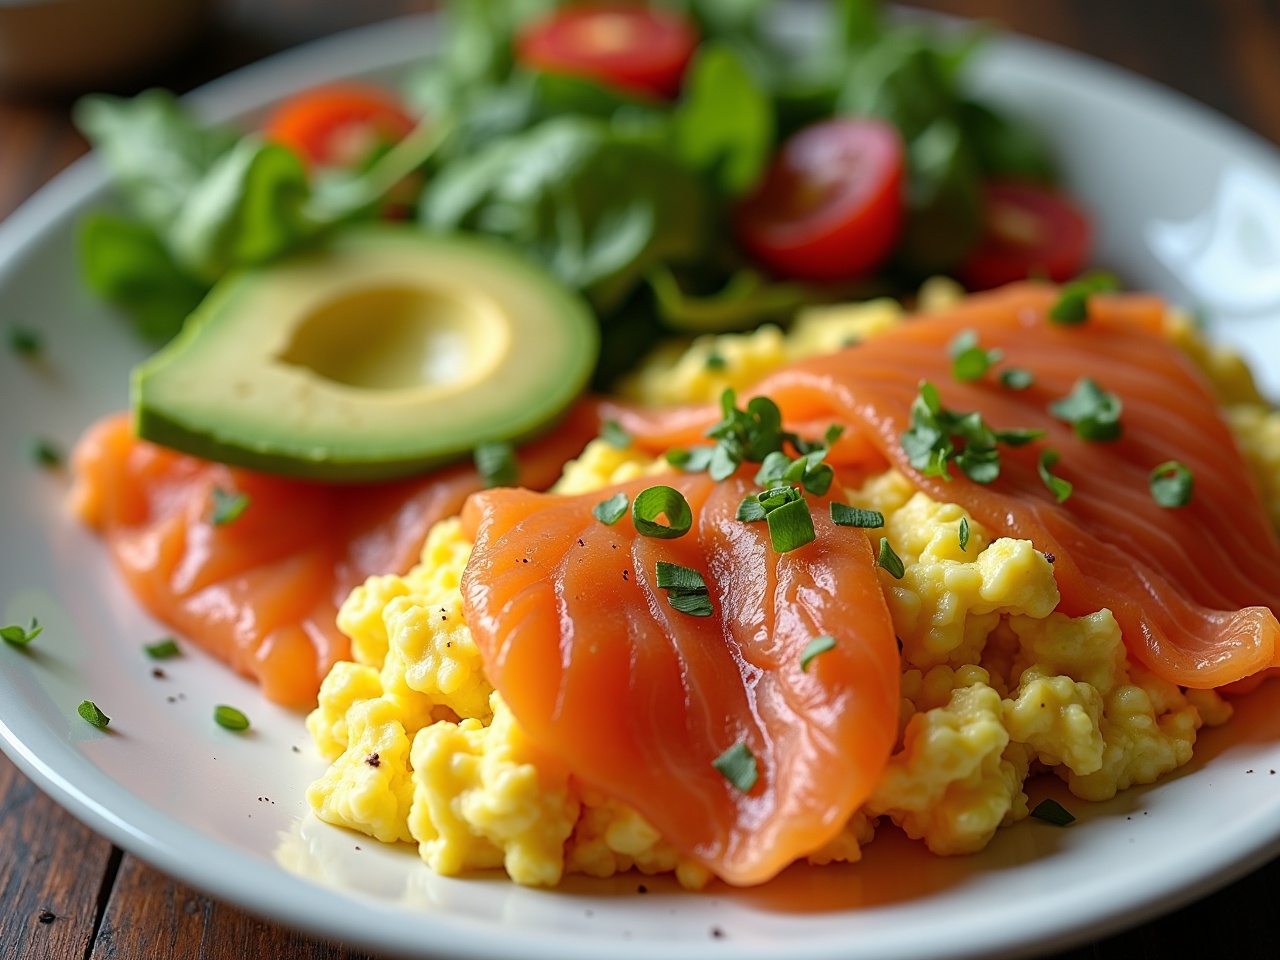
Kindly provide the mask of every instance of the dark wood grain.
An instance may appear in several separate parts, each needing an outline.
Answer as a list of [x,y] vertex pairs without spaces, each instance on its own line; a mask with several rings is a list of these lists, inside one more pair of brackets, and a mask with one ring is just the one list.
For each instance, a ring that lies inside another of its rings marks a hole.
[[[317,940],[211,900],[111,847],[49,801],[5,759],[0,756],[0,960],[146,960],[163,957],[235,960],[246,957],[299,957],[317,960],[368,960],[369,955]],[[1280,3],[1275,0],[913,0],[913,6],[1002,24],[1009,29],[1076,49],[1161,82],[1222,112],[1280,145]],[[1054,956],[1051,960],[1175,960],[1179,958],[1271,958],[1280,956],[1280,860],[1219,891],[1152,923]],[[390,16],[430,8],[433,0],[224,0],[216,20],[197,43],[179,54],[157,75],[135,80],[115,91],[128,94],[153,83],[184,91],[220,74],[295,43]],[[84,151],[84,145],[69,121],[70,101],[0,96],[0,219]],[[45,910],[55,919],[40,922]]]

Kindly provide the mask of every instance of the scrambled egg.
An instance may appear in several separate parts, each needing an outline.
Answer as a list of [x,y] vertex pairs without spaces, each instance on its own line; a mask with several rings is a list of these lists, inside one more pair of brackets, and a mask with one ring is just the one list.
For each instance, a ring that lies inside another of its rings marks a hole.
[[[940,855],[980,851],[998,829],[1028,816],[1026,779],[1042,770],[1057,775],[1082,799],[1103,800],[1132,785],[1152,782],[1190,760],[1198,729],[1227,721],[1232,708],[1213,691],[1182,691],[1127,659],[1119,627],[1108,609],[1071,619],[1055,611],[1059,600],[1052,561],[1026,540],[994,538],[959,505],[932,501],[892,469],[846,492],[848,503],[885,513],[885,532],[905,565],[902,579],[879,573],[902,650],[900,736],[885,772],[867,803],[809,862],[856,861],[886,819]],[[622,870],[674,874],[684,886],[698,889],[712,879],[706,869],[680,855],[637,812],[578,783],[570,771],[529,743],[489,681],[462,615],[459,581],[471,549],[455,519],[433,528],[418,565],[406,575],[374,577],[353,592],[340,611],[339,626],[352,639],[355,663],[338,663],[324,683],[307,728],[331,767],[307,792],[318,817],[383,840],[415,843],[429,867],[446,874],[501,867],[519,884],[556,885],[566,872],[606,877]],[[769,326],[749,334],[709,336],[658,351],[628,381],[623,392],[644,403],[714,401],[726,387],[745,388],[778,365],[871,337],[899,322],[902,310],[891,301],[808,310],[787,333]],[[1205,345],[1189,322],[1174,316],[1169,333],[1209,376],[1276,519],[1280,523],[1280,415],[1266,407],[1237,356]],[[668,469],[665,462],[595,440],[564,471],[556,491],[576,494]],[[957,293],[944,282],[922,290],[922,309],[952,303]],[[960,546],[960,521],[968,523],[968,543]]]

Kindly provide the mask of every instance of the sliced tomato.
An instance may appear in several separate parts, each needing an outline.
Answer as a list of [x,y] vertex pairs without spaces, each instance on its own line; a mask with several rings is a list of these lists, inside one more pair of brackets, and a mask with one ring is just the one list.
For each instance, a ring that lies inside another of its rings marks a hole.
[[900,235],[904,217],[904,147],[895,127],[875,119],[838,118],[813,125],[794,134],[781,148],[756,191],[740,205],[734,220],[740,244],[762,263],[784,277],[821,282],[846,281],[871,273],[889,257]]
[[1029,278],[1046,278],[1055,282],[1064,282],[1078,275],[1087,263],[1092,250],[1092,228],[1088,217],[1074,202],[1055,190],[1034,184],[1009,182],[992,182],[983,187],[984,219],[984,238],[958,271],[959,278],[969,289],[982,290]]
[[675,11],[621,3],[573,5],[531,22],[518,36],[516,44],[518,61],[529,68],[588,78],[628,91],[658,98],[672,98],[679,92],[684,72],[700,40],[696,25],[687,17]]
[[415,120],[393,94],[374,85],[345,83],[320,87],[305,91],[285,101],[267,121],[263,132],[269,140],[290,147],[310,166],[358,170],[378,151],[400,141],[415,127]]

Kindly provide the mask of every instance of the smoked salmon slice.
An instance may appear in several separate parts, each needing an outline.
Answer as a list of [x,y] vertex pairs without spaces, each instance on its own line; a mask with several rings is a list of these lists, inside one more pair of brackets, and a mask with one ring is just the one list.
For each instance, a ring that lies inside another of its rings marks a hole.
[[[759,884],[832,838],[872,791],[897,735],[899,665],[897,645],[866,532],[831,524],[825,500],[811,501],[817,539],[782,555],[772,549],[766,525],[736,520],[740,501],[761,489],[741,474],[719,483],[702,474],[662,478],[681,492],[693,510],[692,530],[675,540],[639,536],[629,514],[610,526],[592,516],[592,508],[620,490],[632,499],[653,482],[639,481],[587,495],[566,498],[507,488],[473,495],[463,511],[464,529],[476,542],[462,582],[465,617],[484,658],[486,673],[534,743],[564,761],[580,780],[635,807],[667,839],[732,884]],[[676,610],[656,580],[659,561],[698,571],[706,582],[712,613],[701,617]],[[745,747],[757,763],[758,781],[743,791],[712,765],[727,750]],[[801,668],[805,647],[822,635],[835,638],[832,648]]]
[[[136,597],[152,615],[261,685],[267,699],[292,707],[308,707],[333,663],[350,657],[349,641],[335,627],[336,611],[352,588],[371,575],[405,571],[416,559],[430,526],[459,512],[467,496],[484,486],[471,466],[448,468],[418,479],[382,484],[331,485],[272,476],[193,458],[137,439],[125,414],[101,420],[80,440],[73,457],[72,510],[106,537],[115,565]],[[594,403],[583,402],[550,434],[520,450],[520,481],[534,487],[547,487],[599,429]],[[222,497],[246,497],[247,507],[231,523],[213,523],[215,488]]]
[[[837,354],[806,360],[767,376],[749,392],[774,399],[788,423],[835,422],[846,426],[846,436],[827,459],[846,468],[870,461],[893,464],[932,498],[961,504],[996,535],[1024,538],[1055,557],[1062,611],[1075,616],[1107,606],[1117,616],[1130,652],[1157,675],[1185,687],[1214,688],[1280,665],[1280,547],[1246,464],[1204,380],[1187,357],[1161,334],[1164,304],[1150,296],[1112,295],[1091,297],[1087,323],[1055,325],[1048,314],[1060,294],[1048,285],[1022,284],[967,299],[949,311],[926,315]],[[912,425],[912,406],[924,381],[935,384],[944,407],[959,414],[977,410],[994,430],[1043,429],[1045,437],[1020,448],[1000,448],[1001,474],[992,484],[974,483],[952,464],[950,481],[913,467],[901,437]],[[1086,441],[1048,408],[1069,394],[1083,376],[1120,399],[1122,436],[1112,441]],[[617,419],[639,442],[656,450],[719,418],[716,410],[643,411],[612,407],[603,414]],[[1002,351],[1002,364],[1031,372],[1033,384],[1025,390],[1006,389],[993,372],[972,383],[954,380],[950,347],[967,330],[976,334],[982,349]],[[1194,476],[1194,498],[1182,508],[1161,507],[1149,491],[1150,472],[1170,460],[1186,465]],[[1053,473],[1075,485],[1069,499],[1059,504],[1039,473],[1039,456],[1046,449],[1061,455]]]

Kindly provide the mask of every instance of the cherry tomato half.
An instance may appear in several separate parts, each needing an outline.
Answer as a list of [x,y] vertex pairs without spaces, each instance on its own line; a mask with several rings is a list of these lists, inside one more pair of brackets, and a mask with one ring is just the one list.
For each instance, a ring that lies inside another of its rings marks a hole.
[[679,92],[684,72],[700,40],[694,22],[675,11],[622,3],[571,5],[527,24],[516,40],[517,58],[525,66],[549,72],[589,78],[630,92],[666,99],[672,98]]
[[1056,282],[1064,282],[1078,275],[1087,263],[1092,247],[1092,228],[1086,215],[1069,199],[1052,189],[1032,184],[1008,182],[992,182],[983,187],[984,221],[984,238],[958,271],[959,279],[970,289],[981,290],[1032,277],[1044,277]]
[[904,147],[895,127],[875,119],[838,118],[813,125],[794,134],[781,148],[754,194],[739,206],[735,219],[736,234],[743,247],[761,262],[783,277],[820,282],[848,281],[872,272],[889,257],[900,235],[904,217]]
[[359,169],[378,149],[399,142],[415,127],[415,121],[393,95],[378,87],[364,84],[346,83],[315,88],[298,94],[282,103],[265,124],[264,133],[269,140],[291,148],[310,166],[350,169]]

